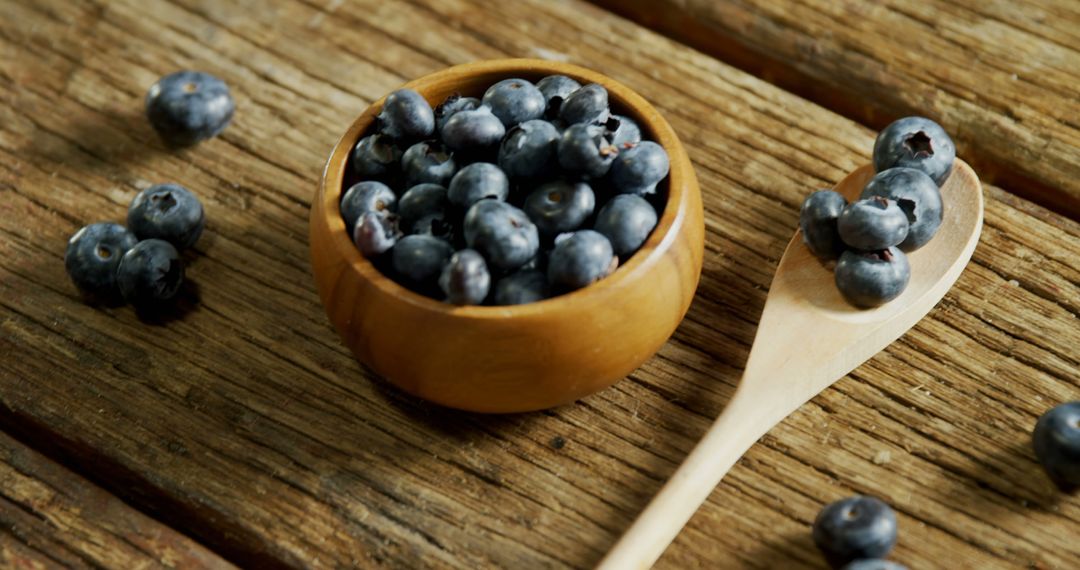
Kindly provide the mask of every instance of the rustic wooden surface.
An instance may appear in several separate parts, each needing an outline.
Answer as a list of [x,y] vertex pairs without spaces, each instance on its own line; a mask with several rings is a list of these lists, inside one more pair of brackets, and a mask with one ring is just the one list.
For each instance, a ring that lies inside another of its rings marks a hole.
[[134,569],[169,568],[233,568],[228,563],[174,530],[154,521],[123,503],[114,496],[88,482],[0,432],[0,568],[119,568]]
[[[354,3],[289,0],[262,6],[201,0],[86,2],[13,0],[0,5],[0,425],[132,505],[244,566],[586,568],[597,561],[676,466],[727,400],[744,363],[773,269],[796,223],[798,204],[809,190],[833,183],[868,160],[873,131],[589,4],[574,1],[486,3],[458,0]],[[609,390],[550,412],[501,417],[456,413],[418,402],[370,378],[338,341],[318,304],[307,262],[307,211],[323,161],[347,123],[370,102],[407,80],[454,63],[508,55],[559,58],[597,69],[633,87],[665,113],[691,154],[705,195],[706,263],[697,299],[675,337],[648,364]],[[855,492],[880,495],[900,512],[901,538],[893,558],[912,567],[1073,568],[1080,557],[1080,499],[1057,493],[1035,464],[1028,437],[1037,416],[1053,403],[1080,397],[1080,225],[993,187],[988,187],[985,231],[971,265],[942,303],[912,331],[773,430],[735,467],[660,561],[660,568],[822,568],[809,538],[809,523],[823,504]],[[121,220],[129,198],[151,182],[181,181],[203,198],[211,221],[193,262],[183,312],[169,322],[141,322],[130,309],[82,305],[63,272],[64,240],[91,220]],[[222,137],[185,152],[166,152],[141,117],[142,95],[157,76],[181,67],[201,68],[226,78],[237,96],[238,117]]]
[[988,2],[981,0],[889,0],[881,3],[856,0],[745,0],[718,2],[706,0],[596,0],[603,5],[844,114],[876,128],[907,114],[927,115],[939,120],[958,142],[958,150],[987,177],[1076,219],[1080,216],[1080,48],[1080,4],[1072,0],[1041,0],[1021,2]]

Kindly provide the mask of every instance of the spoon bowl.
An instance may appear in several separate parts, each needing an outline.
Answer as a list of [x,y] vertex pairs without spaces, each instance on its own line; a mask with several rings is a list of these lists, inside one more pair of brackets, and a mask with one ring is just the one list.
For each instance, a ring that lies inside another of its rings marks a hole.
[[[905,291],[893,301],[873,309],[857,309],[846,302],[837,289],[831,269],[808,250],[799,231],[791,239],[778,265],[741,383],[726,408],[677,471],[600,564],[601,569],[647,568],[652,565],[730,468],[762,435],[815,395],[824,390],[905,333],[927,314],[954,284],[972,256],[980,235],[983,221],[982,187],[972,168],[958,159],[941,190],[945,213],[939,231],[929,243],[908,255],[912,277]],[[869,164],[851,173],[834,188],[848,200],[856,200],[874,171]]]

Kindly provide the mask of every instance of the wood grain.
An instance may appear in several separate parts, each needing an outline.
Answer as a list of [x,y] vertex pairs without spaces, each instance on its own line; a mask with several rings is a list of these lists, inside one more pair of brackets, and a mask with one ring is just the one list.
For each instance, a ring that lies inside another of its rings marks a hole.
[[941,122],[958,143],[958,152],[974,164],[984,178],[1077,219],[1080,215],[1080,98],[1080,5],[1069,0],[1042,0],[1018,3],[971,0],[892,0],[875,4],[852,0],[742,0],[731,2],[700,0],[596,0],[599,4],[744,69],[877,129],[904,115],[927,115]]
[[[88,2],[20,0],[0,3],[0,427],[48,449],[114,493],[249,567],[587,567],[596,563],[718,414],[740,374],[776,263],[796,224],[798,204],[809,190],[830,185],[868,159],[872,131],[583,2],[379,2],[347,4],[287,1],[250,6],[197,0]],[[308,207],[326,156],[350,120],[371,102],[410,78],[475,58],[536,55],[584,64],[624,82],[659,108],[687,146],[701,182],[706,215],[706,252],[699,294],[673,340],[628,379],[577,404],[538,414],[481,418],[425,405],[385,386],[357,364],[326,321],[309,272],[306,239]],[[947,560],[960,567],[1070,567],[1077,556],[1080,502],[1061,495],[1043,478],[1027,445],[1034,419],[1051,404],[1080,395],[1077,313],[1080,306],[1080,225],[988,186],[985,230],[972,264],[944,301],[912,331],[770,432],[732,471],[661,561],[660,567],[821,568],[809,538],[809,523],[823,504],[856,491],[881,496],[899,510],[902,538],[893,558],[918,569]],[[210,221],[191,268],[186,314],[167,323],[142,322],[129,310],[82,305],[62,271],[63,242],[79,225],[101,219],[118,220],[138,189],[166,179],[184,182],[204,200]],[[238,97],[238,117],[222,137],[178,154],[165,151],[140,115],[144,91],[159,75],[189,65],[226,77]]]
[[234,567],[184,536],[134,510],[116,498],[4,434],[0,432],[0,567],[21,569],[40,568],[124,568],[128,569],[179,568],[225,569]]

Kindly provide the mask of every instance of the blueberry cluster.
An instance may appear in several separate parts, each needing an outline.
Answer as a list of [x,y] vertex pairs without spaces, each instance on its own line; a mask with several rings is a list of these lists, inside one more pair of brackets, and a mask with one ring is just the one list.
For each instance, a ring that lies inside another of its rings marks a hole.
[[887,504],[876,498],[867,496],[853,496],[830,504],[822,509],[813,523],[812,536],[814,542],[823,554],[830,567],[846,570],[906,570],[904,566],[884,559],[897,542],[897,521],[895,513]]
[[1080,488],[1080,400],[1060,404],[1046,412],[1039,418],[1033,433],[1033,445],[1036,456],[1052,481],[1064,491],[1073,491]]
[[514,77],[491,85],[480,99],[453,94],[433,109],[419,93],[404,88],[388,95],[372,130],[358,141],[350,156],[351,173],[339,205],[347,229],[358,249],[387,275],[414,291],[458,305],[530,303],[586,286],[606,276],[640,248],[656,225],[665,197],[657,186],[669,173],[669,156],[659,144],[642,139],[641,129],[628,117],[611,113],[607,90],[599,84],[582,85],[569,77],[554,74],[535,83]]
[[96,223],[81,228],[69,239],[65,254],[65,266],[68,274],[79,290],[92,299],[108,302],[122,299],[139,307],[149,307],[171,299],[177,294],[184,280],[184,265],[179,252],[194,245],[204,229],[205,219],[201,203],[189,190],[176,184],[159,184],[138,193],[130,204],[127,216],[127,227],[113,223]]
[[865,186],[858,201],[849,204],[843,196],[832,190],[816,191],[806,198],[801,208],[800,225],[804,241],[813,253],[823,259],[839,259],[834,270],[837,288],[851,304],[861,308],[875,307],[891,301],[902,293],[910,280],[910,268],[906,254],[923,246],[935,235],[942,221],[943,209],[940,188],[950,173],[955,157],[955,145],[938,123],[922,117],[907,117],[894,122],[880,132],[874,144],[873,161],[876,174]]

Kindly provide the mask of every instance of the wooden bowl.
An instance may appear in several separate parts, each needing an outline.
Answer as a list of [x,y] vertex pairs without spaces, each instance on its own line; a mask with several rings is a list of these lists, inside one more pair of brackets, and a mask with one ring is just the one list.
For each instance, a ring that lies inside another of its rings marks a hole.
[[506,59],[458,65],[405,84],[423,95],[434,107],[453,92],[479,97],[493,82],[514,77],[535,81],[549,74],[565,74],[583,83],[596,82],[608,88],[612,109],[639,122],[644,138],[659,142],[670,155],[670,175],[664,183],[669,198],[654,231],[640,250],[608,277],[586,288],[536,303],[503,307],[481,306],[458,307],[421,296],[392,281],[366,260],[349,239],[339,209],[349,152],[371,125],[384,100],[377,101],[355,120],[332,151],[310,210],[310,243],[312,268],[321,300],[334,327],[359,360],[398,387],[421,398],[450,407],[479,412],[518,412],[542,409],[568,403],[606,387],[633,371],[663,345],[683,318],[695,294],[702,263],[704,230],[700,190],[688,156],[669,124],[644,99],[626,87],[598,73],[569,64],[531,59]]

